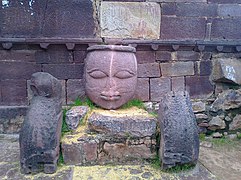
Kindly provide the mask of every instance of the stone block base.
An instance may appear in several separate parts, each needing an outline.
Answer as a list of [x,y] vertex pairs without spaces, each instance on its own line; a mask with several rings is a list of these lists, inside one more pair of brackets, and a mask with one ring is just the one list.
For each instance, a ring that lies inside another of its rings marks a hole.
[[[76,131],[69,135],[65,135],[62,141],[62,150],[64,162],[69,165],[86,165],[109,164],[120,164],[125,163],[131,164],[141,162],[144,160],[151,160],[155,158],[156,154],[156,136],[155,136],[157,124],[156,118],[148,114],[146,111],[135,108],[128,110],[118,110],[114,111],[104,110],[94,110],[88,117],[84,125],[80,126]],[[89,124],[96,120],[92,118],[96,116],[101,125],[109,124],[110,126],[103,128],[99,132]],[[129,128],[121,126],[128,120],[130,124],[135,124],[138,122],[139,126],[136,126],[135,133],[131,132]]]

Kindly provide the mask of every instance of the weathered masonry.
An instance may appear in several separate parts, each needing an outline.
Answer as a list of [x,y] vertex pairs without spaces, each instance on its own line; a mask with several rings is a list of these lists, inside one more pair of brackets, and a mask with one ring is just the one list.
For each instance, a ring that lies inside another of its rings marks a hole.
[[[1,0],[0,6],[0,133],[9,133],[18,132],[25,112],[25,108],[29,102],[29,80],[32,73],[39,72],[47,72],[61,80],[63,91],[63,104],[70,104],[78,97],[84,96],[83,79],[84,60],[86,56],[86,50],[89,46],[97,44],[108,44],[129,45],[137,48],[138,74],[138,87],[135,96],[145,102],[155,103],[161,101],[161,95],[172,90],[187,90],[195,103],[198,122],[202,130],[210,129],[219,130],[230,130],[232,120],[241,117],[233,113],[229,116],[230,110],[213,104],[219,93],[224,92],[229,89],[234,90],[239,100],[241,80],[240,70],[241,46],[241,0],[191,0],[187,2],[183,0],[73,0],[58,0],[53,1],[43,0],[31,0],[25,1]],[[217,106],[217,111],[208,112],[209,106],[213,108]],[[238,112],[241,102],[238,106],[233,108]],[[220,118],[216,122],[214,118]],[[220,108],[223,112],[218,113]]]

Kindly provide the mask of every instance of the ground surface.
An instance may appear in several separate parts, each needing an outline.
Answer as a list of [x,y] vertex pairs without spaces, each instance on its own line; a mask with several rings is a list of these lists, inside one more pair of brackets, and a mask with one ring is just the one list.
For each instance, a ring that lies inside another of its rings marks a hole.
[[211,180],[215,179],[226,180],[237,180],[241,179],[241,143],[231,144],[226,144],[219,146],[207,147],[210,145],[203,145],[200,149],[200,161],[194,169],[179,173],[166,173],[154,168],[150,165],[136,165],[114,166],[90,166],[86,167],[74,166],[66,166],[58,167],[57,173],[50,175],[40,173],[36,175],[21,175],[19,168],[19,157],[18,136],[0,135],[0,179],[13,180],[31,179],[36,180],[48,180],[52,179],[61,180],[89,180],[93,179],[104,180],[110,180],[129,179],[131,180],[148,179],[183,180]]

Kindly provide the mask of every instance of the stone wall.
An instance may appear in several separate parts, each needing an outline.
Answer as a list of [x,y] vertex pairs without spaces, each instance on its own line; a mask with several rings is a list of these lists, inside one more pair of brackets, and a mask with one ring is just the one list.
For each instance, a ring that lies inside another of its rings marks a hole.
[[[214,78],[212,74],[220,66],[215,62],[222,59],[228,64],[232,61],[240,62],[241,54],[241,0],[222,1],[214,0],[191,0],[187,2],[180,0],[108,0],[62,1],[58,0],[52,1],[43,0],[43,1],[31,0],[27,2],[8,0],[3,0],[0,10],[0,105],[3,110],[7,106],[27,106],[31,95],[28,90],[28,81],[32,73],[40,71],[47,72],[61,80],[63,88],[64,104],[70,104],[78,97],[84,96],[83,81],[83,70],[87,47],[96,44],[119,44],[135,46],[137,50],[138,72],[138,85],[136,97],[146,102],[159,102],[162,94],[172,90],[188,90],[193,101],[201,101],[207,104],[205,111],[209,115],[207,122],[211,121],[213,113],[208,113],[209,106],[222,91],[229,89],[240,89],[240,82],[229,80],[225,77]],[[0,109],[0,132],[8,132],[8,123],[12,117],[7,118]],[[107,11],[111,5],[114,11]],[[237,74],[230,69],[229,74]],[[18,111],[19,116],[23,115],[22,111]],[[128,31],[119,31],[119,29],[128,29]],[[235,68],[239,67],[240,63],[236,63]]]

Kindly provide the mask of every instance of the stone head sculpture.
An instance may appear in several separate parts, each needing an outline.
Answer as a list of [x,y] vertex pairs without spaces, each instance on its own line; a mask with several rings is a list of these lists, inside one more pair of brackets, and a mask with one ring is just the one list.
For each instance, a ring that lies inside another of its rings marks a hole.
[[88,54],[85,63],[85,88],[87,96],[95,103],[101,107],[105,109],[117,109],[131,99],[134,95],[137,83],[137,63],[135,55],[135,48],[127,46],[103,45],[97,45],[88,48]]

